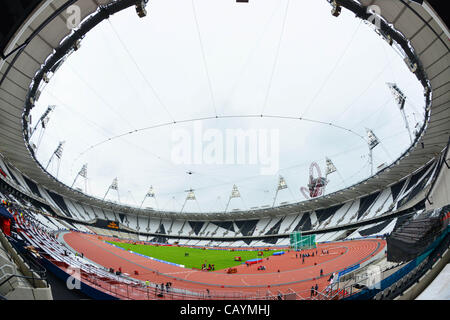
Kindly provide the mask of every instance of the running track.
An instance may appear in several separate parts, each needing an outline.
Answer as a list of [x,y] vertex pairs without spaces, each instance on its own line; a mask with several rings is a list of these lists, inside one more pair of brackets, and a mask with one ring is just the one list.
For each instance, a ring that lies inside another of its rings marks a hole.
[[[352,265],[366,261],[386,247],[386,241],[378,239],[357,240],[323,244],[318,244],[317,255],[305,259],[303,264],[301,258],[296,258],[296,252],[292,251],[280,256],[271,256],[262,262],[248,267],[244,264],[236,267],[238,272],[234,274],[227,274],[225,270],[210,272],[183,268],[152,260],[126,251],[106,243],[99,239],[99,236],[73,232],[64,234],[64,241],[75,250],[83,253],[85,257],[102,266],[116,270],[120,267],[122,271],[139,280],[161,283],[172,282],[174,288],[205,290],[208,289],[212,292],[219,292],[223,291],[232,292],[260,293],[269,290],[285,292],[292,290],[296,292],[307,291],[317,283],[321,292],[328,284],[328,279],[330,274],[344,269]],[[263,264],[267,269],[261,272],[256,269]],[[321,249],[328,249],[329,254],[321,255]],[[320,269],[323,269],[324,276],[320,278]],[[316,249],[302,251],[312,253]],[[108,241],[108,236],[100,238]],[[136,270],[139,275],[134,275]]]

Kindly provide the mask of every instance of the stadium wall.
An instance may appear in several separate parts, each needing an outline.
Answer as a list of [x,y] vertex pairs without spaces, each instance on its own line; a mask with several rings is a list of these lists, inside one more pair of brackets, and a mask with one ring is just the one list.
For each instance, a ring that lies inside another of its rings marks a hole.
[[426,203],[426,210],[439,208],[444,206],[450,204],[450,150],[447,150],[442,166],[441,170],[435,182],[435,184],[430,191],[429,199]]
[[432,282],[443,269],[450,261],[450,251],[448,248],[439,260],[435,262],[431,269],[430,269],[418,280],[417,284],[412,286],[408,289],[402,294],[393,300],[412,300],[417,298]]

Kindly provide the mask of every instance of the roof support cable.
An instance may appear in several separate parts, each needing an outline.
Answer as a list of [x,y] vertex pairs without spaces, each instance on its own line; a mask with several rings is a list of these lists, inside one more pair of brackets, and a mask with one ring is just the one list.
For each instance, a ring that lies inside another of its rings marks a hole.
[[273,62],[270,76],[268,86],[266,90],[266,93],[261,112],[262,116],[266,108],[271,88],[275,70],[277,65],[282,39],[284,34],[287,17],[290,1],[291,0],[287,0],[286,8],[284,14],[281,31],[279,36],[275,57]]
[[123,41],[118,33],[109,19],[107,20],[114,34],[119,41],[129,57],[135,66],[137,70],[145,82],[147,86],[148,86],[159,103],[165,110],[166,112],[174,123],[176,122],[174,118],[165,105],[162,101],[160,97],[157,93],[154,87],[147,78],[144,73]]
[[[242,80],[244,73],[247,69],[255,53],[263,38],[266,33],[268,28],[277,12],[281,9],[281,0],[276,7],[272,12],[270,16],[262,29],[261,33],[258,37],[249,53],[236,78],[233,84],[227,97],[231,100],[237,87],[239,83]],[[222,110],[226,106],[229,101],[226,101],[222,107]]]
[[194,0],[191,0],[192,7],[193,11],[194,21],[195,19],[196,28],[199,40],[203,63],[207,79],[209,91],[211,96],[212,106],[214,110],[214,114],[217,118],[217,112],[216,108],[214,95],[213,92],[211,80],[210,76],[204,47],[201,34],[198,20],[196,11],[195,6]]
[[344,50],[341,54],[334,66],[323,83],[310,102],[301,115],[301,117],[303,117],[312,105],[313,103],[322,91],[339,65],[341,61],[347,52],[356,37],[356,35],[360,28],[362,21],[363,20],[361,20],[354,32],[350,40],[347,44]]

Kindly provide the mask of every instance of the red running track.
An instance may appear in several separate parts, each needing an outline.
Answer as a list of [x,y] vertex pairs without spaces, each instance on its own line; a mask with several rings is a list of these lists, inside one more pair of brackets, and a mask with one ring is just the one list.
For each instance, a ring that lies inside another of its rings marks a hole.
[[[102,266],[116,270],[120,269],[125,273],[136,279],[158,283],[172,282],[172,287],[198,291],[207,289],[216,292],[242,292],[259,294],[266,290],[280,291],[284,293],[293,291],[298,292],[302,291],[307,292],[313,286],[318,285],[320,292],[328,285],[329,275],[334,272],[338,272],[352,265],[366,261],[385,248],[386,242],[380,239],[355,240],[342,242],[319,244],[317,249],[318,255],[316,255],[316,249],[303,250],[302,253],[314,252],[315,256],[306,258],[303,264],[301,258],[296,258],[297,252],[291,251],[279,256],[272,256],[264,259],[262,263],[246,266],[245,264],[237,266],[237,273],[227,275],[226,270],[209,272],[184,268],[152,260],[118,248],[100,240],[109,238],[75,232],[71,232],[64,235],[65,242],[78,252],[83,253],[86,258]],[[263,264],[267,269],[263,271],[256,269]],[[322,249],[327,249],[329,254],[321,254]],[[324,275],[320,277],[321,268]],[[134,275],[136,270],[139,275]]]

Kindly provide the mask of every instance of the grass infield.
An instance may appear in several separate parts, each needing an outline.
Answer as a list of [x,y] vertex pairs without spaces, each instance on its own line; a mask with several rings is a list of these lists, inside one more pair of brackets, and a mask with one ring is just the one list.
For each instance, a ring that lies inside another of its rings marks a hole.
[[[170,246],[160,246],[128,243],[108,241],[110,243],[122,248],[154,258],[178,264],[183,265],[187,268],[201,269],[203,263],[215,265],[215,270],[220,270],[239,265],[248,260],[258,258],[271,256],[275,252],[281,250],[270,250],[266,251],[262,250],[264,256],[258,256],[258,251],[240,251],[220,250]],[[242,261],[235,261],[234,258],[240,256]]]

